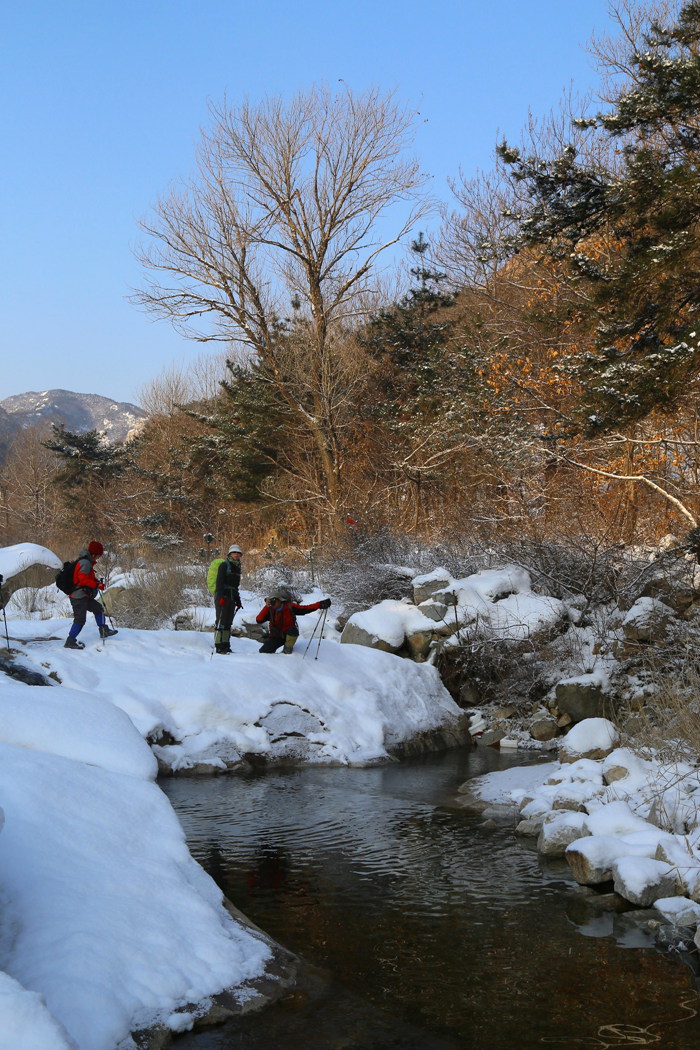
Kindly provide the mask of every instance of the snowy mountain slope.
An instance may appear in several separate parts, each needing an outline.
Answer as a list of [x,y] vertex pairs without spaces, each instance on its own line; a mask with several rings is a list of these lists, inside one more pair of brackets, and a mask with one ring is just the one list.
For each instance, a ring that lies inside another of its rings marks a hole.
[[84,433],[93,429],[104,435],[108,443],[120,443],[138,431],[146,417],[146,413],[136,405],[125,402],[117,402],[101,395],[80,393],[59,389],[40,392],[27,392],[11,396],[0,402],[0,438],[10,437],[21,429],[46,423],[64,424],[70,432]]

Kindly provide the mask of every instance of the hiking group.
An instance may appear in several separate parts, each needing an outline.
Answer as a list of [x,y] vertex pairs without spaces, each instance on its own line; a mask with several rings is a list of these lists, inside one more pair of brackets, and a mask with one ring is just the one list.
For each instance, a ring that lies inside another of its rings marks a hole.
[[[69,596],[73,612],[73,621],[64,648],[79,650],[86,646],[77,638],[85,624],[88,612],[93,612],[101,639],[109,638],[119,633],[106,625],[104,605],[95,598],[105,587],[104,580],[95,575],[95,565],[104,552],[103,544],[92,540],[74,562],[66,562],[56,577],[56,586]],[[215,558],[210,564],[207,575],[207,586],[214,599],[216,618],[214,637],[215,652],[224,656],[232,653],[230,642],[233,619],[237,611],[242,608],[240,592],[242,550],[237,544],[231,544],[225,558]],[[301,604],[294,600],[287,586],[278,586],[273,593],[267,596],[263,607],[256,617],[257,624],[269,624],[269,632],[258,652],[275,653],[281,648],[284,654],[291,654],[299,634],[297,617],[319,610],[326,611],[332,603],[328,598],[309,604]]]
[[[234,544],[229,547],[226,558],[217,558],[211,562],[207,576],[208,588],[214,597],[216,616],[215,639],[215,652],[226,656],[232,652],[230,644],[231,628],[236,611],[242,607],[239,591],[240,584],[242,551],[240,547]],[[275,593],[265,598],[265,605],[256,617],[256,623],[263,624],[269,621],[269,634],[258,651],[271,654],[282,648],[284,654],[291,654],[299,633],[297,617],[320,609],[325,610],[331,606],[330,598],[304,605],[295,602],[287,588],[278,587]]]

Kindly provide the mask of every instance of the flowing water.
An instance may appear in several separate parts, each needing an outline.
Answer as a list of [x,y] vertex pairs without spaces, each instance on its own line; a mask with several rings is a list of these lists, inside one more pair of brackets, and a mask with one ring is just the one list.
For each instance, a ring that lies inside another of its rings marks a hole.
[[310,964],[300,986],[275,1005],[212,1030],[185,1035],[173,1045],[180,1050],[506,1050],[635,1047],[684,1050],[700,1047],[700,1002],[689,956],[658,951],[631,912],[611,910],[610,898],[586,893],[571,880],[566,862],[544,860],[508,826],[485,826],[482,819],[449,808],[445,802],[464,779],[523,760],[488,749],[457,751],[373,769],[310,768],[204,780],[174,779],[162,783],[183,824],[192,852],[235,905],[268,934]]

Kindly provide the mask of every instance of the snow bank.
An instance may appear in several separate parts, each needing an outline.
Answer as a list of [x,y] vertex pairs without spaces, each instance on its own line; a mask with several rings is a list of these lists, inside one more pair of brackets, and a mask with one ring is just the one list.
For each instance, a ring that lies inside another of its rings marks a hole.
[[0,1050],[77,1050],[77,1045],[68,1035],[64,1028],[50,1014],[41,996],[37,993],[28,991],[5,973],[0,972]]
[[366,611],[353,614],[347,621],[366,632],[375,641],[382,640],[393,649],[400,648],[406,636],[420,631],[431,632],[435,629],[435,621],[430,619],[421,612],[419,607],[411,605],[404,601],[384,600]]
[[[520,810],[520,834],[537,834],[540,852],[565,856],[577,881],[593,885],[614,879],[616,892],[638,906],[646,907],[662,898],[658,909],[672,918],[676,912],[683,915],[683,924],[696,926],[700,908],[700,798],[700,772],[683,763],[662,763],[652,758],[643,759],[624,748],[617,748],[601,759],[527,766],[488,774],[466,783],[462,790],[472,798]],[[592,750],[594,745],[609,745],[615,738],[614,727],[604,719],[587,719],[569,732],[577,749]],[[688,908],[687,898],[697,904]]]
[[251,753],[275,760],[296,746],[302,759],[319,763],[364,764],[388,758],[388,749],[425,732],[461,724],[462,714],[444,687],[435,668],[364,647],[341,645],[323,640],[316,659],[314,646],[305,656],[302,644],[291,656],[259,654],[259,644],[247,639],[232,639],[233,656],[212,658],[211,635],[193,631],[143,631],[120,629],[118,636],[102,646],[93,623],[81,632],[88,647],[79,653],[62,648],[68,621],[35,622],[13,621],[12,633],[26,640],[27,657],[32,653],[32,639],[42,636],[41,659],[44,671],[50,668],[70,690],[71,702],[82,693],[123,710],[143,738],[156,738],[165,731],[177,742],[156,749],[161,762],[170,769],[183,770],[203,762],[223,769]]
[[38,565],[59,570],[63,563],[53,552],[42,546],[31,543],[22,543],[0,549],[0,573],[7,581],[28,568]]
[[[269,952],[266,943],[230,919],[217,886],[190,857],[181,828],[165,796],[152,781],[155,770],[152,754],[127,717],[106,701],[57,687],[29,687],[0,677],[0,801],[5,818],[0,837],[0,968],[13,980],[0,984],[1,1046],[14,1050],[35,1045],[38,1049],[112,1050],[133,1028],[166,1019],[180,1007],[262,974]],[[26,1042],[3,1042],[4,1034],[21,1024]],[[100,740],[100,720],[106,732]]]

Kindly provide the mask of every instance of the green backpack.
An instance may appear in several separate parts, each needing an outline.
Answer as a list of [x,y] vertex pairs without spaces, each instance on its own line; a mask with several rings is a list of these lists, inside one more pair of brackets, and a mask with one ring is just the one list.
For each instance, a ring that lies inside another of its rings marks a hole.
[[219,557],[212,560],[207,571],[207,586],[210,593],[214,596],[216,592],[216,583],[218,571],[220,566],[226,559]]

